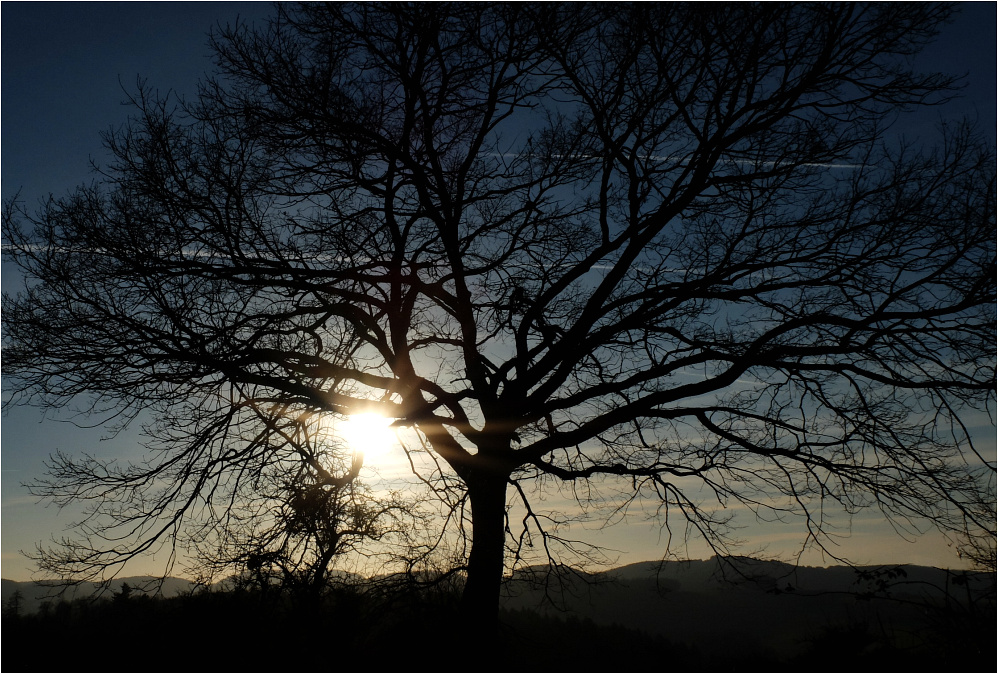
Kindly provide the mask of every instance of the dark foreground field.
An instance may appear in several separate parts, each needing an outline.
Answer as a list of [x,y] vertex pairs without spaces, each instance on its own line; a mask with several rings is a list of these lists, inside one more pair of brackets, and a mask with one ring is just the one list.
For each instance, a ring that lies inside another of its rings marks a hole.
[[666,568],[649,578],[646,565],[631,565],[606,575],[561,577],[521,576],[508,583],[498,640],[469,648],[462,634],[455,593],[443,590],[374,595],[343,589],[331,592],[318,604],[255,591],[188,592],[166,598],[118,588],[101,600],[50,600],[14,611],[9,597],[4,601],[2,671],[435,671],[864,671],[995,671],[996,656],[993,574],[955,574],[915,566],[866,573],[840,567],[794,570],[793,575],[773,577],[780,567],[768,566],[753,580],[718,579],[714,560]]
[[613,671],[995,671],[994,621],[954,642],[943,633],[925,635],[924,643],[898,647],[869,624],[839,625],[813,635],[792,658],[782,658],[764,643],[748,648],[718,640],[714,649],[672,642],[661,636],[617,626],[598,625],[590,619],[562,618],[526,610],[503,610],[500,645],[490,652],[466,652],[452,635],[460,621],[452,605],[431,602],[393,607],[384,613],[372,612],[362,599],[341,597],[312,614],[262,605],[251,595],[216,594],[178,598],[59,604],[46,614],[4,618],[2,662],[3,671]]

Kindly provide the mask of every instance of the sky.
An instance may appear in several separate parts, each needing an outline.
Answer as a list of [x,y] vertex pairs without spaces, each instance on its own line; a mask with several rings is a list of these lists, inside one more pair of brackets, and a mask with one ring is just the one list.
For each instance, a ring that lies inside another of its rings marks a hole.
[[[198,79],[211,69],[206,33],[215,25],[241,20],[260,22],[272,12],[269,2],[46,3],[4,1],[0,6],[0,194],[5,203],[17,196],[30,206],[49,194],[62,195],[76,185],[92,181],[91,164],[105,161],[99,133],[126,122],[129,110],[121,104],[140,76],[156,89],[192,95]],[[56,450],[127,460],[141,456],[135,433],[106,439],[103,429],[87,429],[44,416],[36,409],[14,408],[0,418],[0,458],[2,507],[0,573],[5,579],[26,580],[31,576],[31,563],[18,552],[63,533],[77,514],[38,504],[22,484],[43,474],[45,457]],[[976,119],[987,138],[994,142],[996,123],[996,2],[962,3],[962,13],[915,62],[922,69],[967,76],[963,97],[922,117],[923,126],[968,115]],[[850,537],[842,542],[842,552],[858,563],[914,563],[950,566],[959,564],[953,549],[936,533],[903,541],[886,528],[880,513],[870,512],[855,519]],[[658,524],[638,521],[598,530],[591,526],[578,536],[617,550],[620,564],[659,558],[664,544]],[[777,554],[792,553],[801,533],[776,525],[752,525],[739,532],[747,551],[762,550]],[[2,281],[5,292],[17,288],[18,274],[4,263]],[[994,450],[994,429],[983,423],[978,430],[988,449]],[[158,571],[157,563],[128,567],[130,575]],[[693,545],[686,553],[694,559],[709,556],[707,549]],[[832,563],[811,556],[804,563]]]

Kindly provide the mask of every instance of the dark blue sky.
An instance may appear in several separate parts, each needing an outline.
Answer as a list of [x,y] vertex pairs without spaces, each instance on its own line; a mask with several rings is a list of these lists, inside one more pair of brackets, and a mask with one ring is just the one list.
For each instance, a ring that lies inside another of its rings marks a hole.
[[[0,6],[2,89],[2,184],[0,190],[5,201],[19,190],[29,203],[50,192],[59,194],[89,178],[89,158],[103,158],[99,132],[125,121],[129,110],[120,103],[126,97],[121,86],[133,91],[137,75],[146,78],[153,87],[193,94],[197,79],[211,68],[205,34],[213,25],[241,19],[258,22],[272,12],[270,2],[180,2],[106,3],[72,2],[56,3],[4,1]],[[995,124],[996,41],[995,28],[996,2],[963,3],[961,15],[945,29],[939,40],[917,60],[921,69],[968,75],[965,98],[945,111],[947,118],[969,112],[994,136]]]
[[[100,132],[125,122],[130,110],[121,105],[125,89],[134,90],[137,75],[145,78],[155,88],[193,95],[198,78],[211,69],[205,37],[213,25],[236,20],[260,21],[273,11],[269,2],[109,3],[3,2],[0,6],[0,73],[0,191],[5,202],[19,192],[28,205],[51,193],[61,195],[77,184],[91,180],[89,160],[103,161]],[[36,410],[16,409],[2,418],[2,517],[3,577],[27,579],[27,563],[16,553],[69,523],[70,516],[39,508],[18,484],[42,473],[42,461],[53,450],[87,451],[99,455],[127,455],[135,452],[135,436],[100,444],[100,431],[80,431],[66,424],[44,423]],[[994,141],[996,122],[996,2],[962,3],[962,13],[917,60],[918,68],[968,76],[963,99],[928,112],[924,123],[956,119],[966,113],[978,119],[982,132]],[[2,282],[8,292],[18,278],[5,265]],[[627,531],[617,530],[611,546],[625,549]],[[917,554],[909,550],[907,561],[918,561]]]
[[124,122],[130,110],[120,104],[126,97],[122,86],[134,92],[137,76],[145,77],[153,88],[193,94],[197,80],[211,69],[206,34],[213,25],[241,19],[259,21],[271,13],[271,3],[181,2],[106,3],[70,2],[3,2],[0,6],[2,65],[2,194],[5,201],[20,189],[29,203],[49,192],[61,193],[88,178],[89,158],[100,159],[103,155],[99,132]]

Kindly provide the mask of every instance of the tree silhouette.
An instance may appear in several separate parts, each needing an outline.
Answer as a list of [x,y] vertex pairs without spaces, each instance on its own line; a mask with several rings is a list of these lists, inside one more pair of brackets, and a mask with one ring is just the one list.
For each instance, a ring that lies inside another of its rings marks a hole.
[[955,79],[912,71],[909,62],[952,9],[930,5],[475,4],[313,5],[278,10],[271,24],[223,28],[212,39],[218,75],[185,102],[139,87],[131,124],[104,137],[116,160],[100,171],[100,181],[31,211],[12,203],[4,217],[5,252],[29,279],[18,297],[4,297],[4,369],[13,404],[77,405],[120,424],[148,411],[154,458],[141,467],[117,468],[57,456],[37,493],[60,502],[95,499],[95,518],[50,569],[81,572],[120,562],[167,538],[185,520],[217,517],[217,496],[260,473],[275,450],[262,416],[339,415],[375,410],[415,433],[413,465],[471,531],[463,603],[471,631],[491,639],[503,571],[535,545],[557,560],[559,515],[543,512],[536,499],[551,484],[564,484],[584,507],[652,506],[671,533],[677,521],[724,552],[730,542],[725,508],[739,504],[764,517],[802,517],[808,544],[828,546],[834,506],[848,513],[872,506],[905,531],[925,520],[944,530],[994,537],[994,464],[977,453],[965,417],[988,406],[994,391],[994,158],[964,124],[942,128],[939,143],[904,143],[889,127],[904,114],[952,95]]
[[132,597],[134,590],[127,582],[123,582],[119,591],[113,595],[114,601],[121,603],[129,601]]
[[378,494],[358,479],[364,460],[362,451],[345,449],[323,429],[322,418],[312,415],[292,419],[279,415],[267,421],[273,427],[281,427],[281,446],[272,449],[269,464],[250,480],[238,482],[230,506],[216,518],[209,518],[192,527],[188,534],[193,553],[188,569],[205,585],[234,573],[241,582],[267,593],[273,585],[287,592],[304,607],[315,607],[332,580],[333,562],[342,562],[348,555],[359,555],[375,563],[367,564],[369,570],[381,569],[413,571],[426,570],[436,546],[425,534],[430,516],[413,493],[402,494],[398,489]]
[[22,615],[23,611],[24,595],[18,588],[5,603],[3,609],[3,614],[4,618],[10,618],[15,624],[19,621]]

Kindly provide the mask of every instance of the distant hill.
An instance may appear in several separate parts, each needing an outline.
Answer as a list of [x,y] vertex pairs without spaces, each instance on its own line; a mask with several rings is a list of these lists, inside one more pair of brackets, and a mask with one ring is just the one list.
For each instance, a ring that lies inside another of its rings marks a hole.
[[[786,591],[808,594],[836,592],[853,593],[882,589],[877,579],[883,580],[894,593],[941,595],[956,577],[963,577],[965,572],[915,565],[873,565],[854,567],[840,565],[825,567],[798,566],[780,561],[761,560],[745,557],[713,558],[708,560],[639,562],[610,570],[594,576],[625,581],[657,579],[661,582],[675,582],[689,590],[698,591],[735,586],[767,591]],[[969,575],[984,586],[989,578],[993,589],[994,577],[992,573],[974,572]]]
[[[510,608],[534,608],[558,612],[563,608],[601,623],[608,623],[606,616],[617,612],[597,612],[594,607],[600,605],[605,609],[627,597],[621,624],[635,623],[634,606],[646,603],[657,605],[667,604],[676,598],[675,593],[713,595],[721,592],[727,602],[745,592],[752,596],[767,594],[774,596],[791,595],[798,598],[839,594],[852,598],[878,590],[885,590],[895,598],[941,598],[957,589],[963,596],[967,591],[953,585],[959,573],[937,568],[913,565],[849,567],[845,566],[809,567],[743,557],[713,558],[706,560],[638,562],[597,573],[552,574],[547,567],[526,567],[506,583],[503,605]],[[5,606],[16,591],[21,591],[24,612],[34,612],[45,601],[73,600],[95,595],[100,588],[96,583],[85,582],[68,588],[37,582],[2,579],[2,602]],[[154,596],[172,597],[194,590],[193,581],[172,577],[134,576],[114,579],[102,591],[102,597],[120,592],[122,584],[128,583],[132,590]],[[975,595],[995,592],[995,576],[988,573],[971,573],[970,589]]]
[[[195,590],[196,584],[190,580],[173,577],[161,578],[149,576],[133,576],[113,579],[104,587],[92,582],[84,582],[74,586],[62,586],[50,583],[0,579],[0,600],[5,608],[15,592],[20,591],[22,596],[21,611],[25,613],[37,612],[44,602],[72,601],[92,597],[110,597],[120,592],[123,584],[127,583],[135,594],[145,594],[150,596],[175,597]],[[355,574],[336,570],[333,574],[347,581],[361,578]],[[227,580],[223,579],[212,586],[213,590],[227,589]]]
[[995,575],[988,573],[961,574],[937,568],[908,565],[858,567],[797,567],[784,563],[742,558],[714,558],[702,561],[642,562],[595,574],[573,575],[553,574],[543,567],[527,569],[507,584],[504,607],[591,620],[598,625],[615,625],[689,644],[711,654],[721,647],[743,654],[759,650],[783,660],[794,655],[820,635],[838,629],[854,629],[863,625],[874,631],[883,626],[897,632],[915,633],[926,628],[927,607],[944,606],[946,599],[972,605],[968,611],[987,606],[994,613]]
[[44,583],[16,581],[5,579],[0,580],[2,604],[5,608],[17,590],[22,594],[22,612],[31,613],[38,611],[42,604],[47,601],[56,603],[62,600],[71,601],[92,596],[110,596],[121,591],[121,587],[126,582],[134,592],[155,596],[172,597],[192,590],[195,584],[188,580],[171,577],[163,579],[147,576],[135,576],[112,580],[102,592],[98,583],[86,582],[74,586],[62,587]]
[[[922,566],[806,567],[749,558],[715,558],[699,561],[641,562],[598,573],[555,573],[543,566],[522,569],[504,585],[501,620],[511,647],[508,665],[522,652],[526,668],[633,671],[660,671],[674,666],[687,672],[703,668],[722,671],[785,668],[795,671],[863,671],[935,669],[941,671],[977,671],[994,667],[995,574],[963,573]],[[258,596],[217,592],[162,602],[108,602],[33,615],[45,601],[58,602],[56,587],[2,580],[3,605],[20,590],[24,619],[4,622],[20,629],[21,652],[7,648],[4,672],[35,661],[31,659],[56,630],[81,649],[111,624],[141,648],[144,630],[156,629],[167,642],[196,624],[209,631],[221,629],[227,639],[243,639],[246,625],[266,621],[297,633],[338,634],[362,651],[380,643],[406,644],[429,659],[435,651],[422,650],[435,625],[458,619],[448,598],[410,595],[389,611],[369,609],[381,599],[335,598],[329,611],[311,619],[294,608],[270,615]],[[138,592],[173,597],[194,589],[190,580],[131,577],[114,580],[105,593],[120,593],[123,582]],[[68,589],[62,599],[82,598],[94,592],[94,583]],[[267,668],[247,650],[246,667]],[[235,667],[220,650],[221,667]],[[428,670],[440,667],[427,659]]]
[[[593,621],[596,625],[624,627],[712,651],[720,642],[742,654],[758,648],[784,659],[827,630],[859,625],[889,625],[892,630],[915,632],[925,627],[926,606],[941,605],[947,598],[975,606],[986,605],[994,612],[995,576],[989,573],[962,574],[936,568],[910,565],[858,567],[800,567],[780,562],[716,557],[706,560],[634,563],[599,573],[553,573],[546,567],[524,568],[505,584],[502,605],[507,611],[532,611],[545,615]],[[1,588],[4,607],[17,590],[22,594],[21,612],[34,613],[45,603],[91,596],[99,589],[91,582],[64,589],[31,582],[3,580]],[[106,597],[118,592],[126,581],[135,592],[172,597],[193,590],[193,582],[177,578],[128,577],[114,580],[104,591]]]

